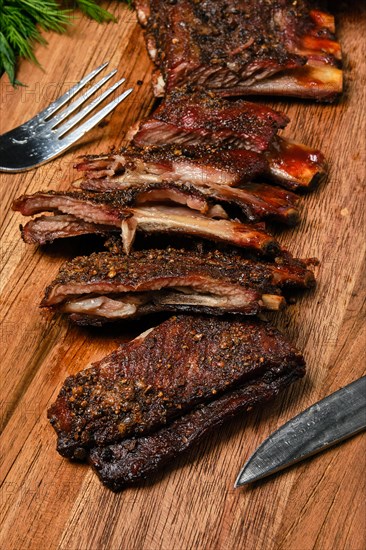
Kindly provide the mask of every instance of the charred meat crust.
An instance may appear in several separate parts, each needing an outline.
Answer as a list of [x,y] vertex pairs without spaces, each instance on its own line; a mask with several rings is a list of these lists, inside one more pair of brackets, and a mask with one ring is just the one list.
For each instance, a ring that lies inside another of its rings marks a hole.
[[[205,0],[198,2],[194,0],[168,1],[152,0],[148,2],[137,2],[137,10],[141,24],[145,27],[146,44],[151,58],[157,67],[154,89],[156,95],[161,96],[185,84],[192,90],[204,89],[228,96],[268,93],[271,89],[274,94],[316,98],[320,100],[332,100],[342,89],[342,78],[338,76],[341,56],[340,46],[334,35],[334,18],[326,13],[314,8],[312,2],[300,0],[295,3],[291,0],[270,1],[264,0],[244,2],[240,0]],[[316,71],[316,78],[311,78],[300,72],[304,66]]]
[[188,94],[184,89],[175,91],[168,95],[151,117],[140,123],[139,129],[133,138],[133,144],[138,145],[164,145],[168,143],[199,144],[210,142],[216,145],[229,145],[233,148],[244,148],[256,152],[261,152],[267,150],[278,130],[285,127],[289,121],[286,115],[263,105],[241,100],[231,102],[205,94]]
[[265,375],[267,381],[275,378],[279,373],[304,368],[304,360],[300,353],[274,328],[265,323],[252,319],[244,321],[183,316],[171,318],[139,338],[122,346],[106,358],[87,369],[67,378],[56,401],[49,410],[49,418],[58,436],[58,450],[63,456],[78,459],[86,458],[88,448],[95,446],[102,446],[120,441],[127,437],[144,435],[159,428],[200,404],[211,401],[240,385]]
[[45,216],[41,216],[30,221],[24,226],[20,225],[22,239],[28,244],[38,244],[42,245],[47,243],[51,243],[55,240],[61,238],[74,237],[82,235],[92,234],[106,236],[110,235],[114,229],[107,225],[95,224],[81,220],[71,215],[60,214],[62,215]]
[[209,286],[209,280],[213,289],[220,295],[220,282],[263,293],[279,293],[279,288],[304,288],[314,286],[314,277],[304,261],[292,258],[290,254],[284,252],[272,261],[247,259],[243,254],[233,252],[207,251],[204,255],[198,252],[168,247],[164,249],[156,249],[135,251],[127,258],[123,256],[108,252],[95,253],[89,256],[78,257],[64,264],[55,280],[46,290],[42,305],[48,307],[57,305],[73,297],[97,293],[114,295],[125,292],[141,292],[168,288],[171,280],[176,287],[179,280],[182,285],[201,281]]
[[[121,174],[127,171],[136,172],[145,169],[150,165],[153,170],[159,169],[160,173],[174,174],[174,166],[188,163],[196,169],[201,167],[204,173],[213,169],[216,176],[219,171],[230,174],[233,182],[238,183],[251,180],[268,172],[268,162],[261,154],[243,149],[223,149],[210,143],[205,144],[187,145],[178,146],[175,144],[141,147],[133,145],[108,154],[86,156],[83,160],[75,165],[76,170],[85,172],[85,184],[90,179],[96,179]],[[169,176],[163,179],[170,179]]]
[[[249,158],[249,170],[245,168],[246,159],[243,148],[249,149],[251,153],[260,151],[263,162],[261,177],[265,180],[269,180],[291,190],[308,189],[325,171],[324,157],[320,151],[279,137],[277,133],[279,129],[285,126],[288,120],[283,114],[262,106],[243,101],[230,102],[205,94],[186,94],[184,90],[179,90],[167,96],[164,101],[154,113],[131,129],[128,138],[133,140],[134,146],[147,149],[154,148],[155,153],[163,155],[167,143],[177,148],[178,154],[182,151],[181,163],[185,158],[187,173],[190,169],[193,175],[198,165],[192,165],[188,159],[188,148],[204,151],[207,143],[215,143],[215,148],[218,152],[218,159],[225,153],[231,157],[234,166],[238,165],[242,175],[225,166],[226,162],[221,159],[216,167],[221,164],[220,174],[222,183],[229,182],[229,185],[241,186],[241,177],[246,178],[255,168],[254,159]],[[202,176],[215,184],[218,180],[218,175],[210,165],[210,159],[206,154],[206,159],[201,166]],[[172,161],[169,168],[173,180],[181,171],[177,162]],[[146,160],[144,168],[148,174],[154,173],[156,167],[151,160]],[[108,172],[110,175],[115,162],[113,160]],[[97,168],[100,161],[95,160]],[[91,171],[88,176],[93,179]]]
[[207,433],[220,426],[226,421],[241,413],[249,411],[255,406],[262,405],[273,398],[290,384],[303,376],[305,371],[304,366],[299,361],[299,365],[288,372],[281,373],[275,376],[265,374],[256,381],[246,383],[241,388],[224,395],[206,405],[201,405],[159,430],[150,435],[126,439],[116,444],[92,448],[89,453],[88,460],[96,472],[103,484],[114,491],[119,491],[127,486],[140,482],[175,459],[179,455],[198,443]]
[[[248,183],[239,188],[233,188],[225,185],[215,184],[201,186],[171,182],[163,182],[130,187],[126,203],[139,204],[167,203],[188,205],[190,209],[206,214],[211,212],[210,207],[219,204],[230,209],[234,208],[235,216],[242,214],[245,221],[258,222],[264,219],[277,221],[290,225],[294,225],[299,221],[298,196],[291,192],[264,184]],[[106,191],[103,182],[103,187],[99,194],[94,193],[90,198],[77,194],[70,196],[66,194],[43,195],[39,193],[34,196],[24,196],[18,199],[14,207],[29,215],[29,211],[33,214],[46,210],[65,210],[73,206],[73,210],[81,216],[85,215],[81,210],[77,211],[71,200],[84,201],[87,209],[88,203],[103,205],[110,213],[109,219],[119,229],[120,223],[116,218],[120,200],[114,200],[115,195],[122,191]],[[48,229],[45,224],[49,222],[49,231],[57,223],[61,226],[62,216],[56,216],[42,217],[42,224],[38,224],[39,228]],[[84,223],[84,232],[95,233],[102,232],[97,223]],[[78,218],[74,216],[65,214],[64,218],[65,226],[68,221],[74,226]],[[63,195],[66,200],[62,203],[58,201]],[[93,196],[97,198],[97,202],[92,200]],[[26,234],[22,234],[25,241],[30,242],[25,239]],[[109,196],[113,201],[108,201]],[[107,229],[106,225],[103,230]]]
[[[198,207],[207,212],[207,216],[200,212],[187,208],[170,207],[163,204],[155,206],[148,204],[134,207],[126,206],[126,197],[134,197],[134,190],[98,193],[79,191],[61,193],[53,192],[37,193],[30,196],[24,195],[13,202],[13,209],[21,212],[25,215],[31,215],[44,211],[69,214],[73,215],[87,222],[96,223],[122,229],[122,236],[124,243],[125,253],[129,255],[137,229],[146,233],[160,233],[193,235],[217,242],[224,242],[244,248],[254,249],[263,254],[273,254],[280,250],[280,245],[269,233],[264,230],[263,225],[252,225],[226,219],[214,219],[217,218],[227,218],[226,212],[220,207],[213,206],[211,214],[203,195],[194,189],[185,191],[179,187],[175,191],[188,206]],[[142,192],[137,190],[138,196],[141,197]],[[168,191],[173,189],[168,185]]]

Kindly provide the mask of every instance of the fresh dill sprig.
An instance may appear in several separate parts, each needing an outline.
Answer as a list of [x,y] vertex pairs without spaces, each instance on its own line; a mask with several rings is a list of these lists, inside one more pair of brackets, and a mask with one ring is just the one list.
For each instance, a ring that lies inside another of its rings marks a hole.
[[[75,8],[79,8],[84,14],[100,23],[112,21],[116,21],[115,16],[103,8],[94,0],[76,0],[72,2],[65,0],[58,2],[54,0],[0,0],[0,75],[5,71],[13,85],[21,84],[15,78],[17,60],[21,57],[28,59],[35,63],[38,63],[34,53],[34,47],[36,43],[47,44],[47,42],[41,33],[42,30],[63,33],[72,21],[72,13]],[[131,6],[131,0],[127,0],[127,4]]]
[[111,21],[116,22],[116,18],[111,13],[97,5],[94,0],[76,0],[77,7],[81,10],[84,14],[100,23],[105,22]]

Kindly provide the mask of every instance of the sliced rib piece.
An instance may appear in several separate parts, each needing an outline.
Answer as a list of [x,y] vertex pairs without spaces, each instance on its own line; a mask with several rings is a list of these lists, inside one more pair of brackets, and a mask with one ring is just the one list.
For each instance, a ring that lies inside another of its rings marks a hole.
[[[269,164],[265,157],[247,150],[212,150],[207,147],[179,148],[175,146],[143,148],[133,147],[124,149],[117,153],[86,158],[77,165],[78,170],[86,172],[84,177],[74,183],[74,187],[85,190],[101,192],[130,189],[140,191],[142,199],[149,198],[146,193],[158,195],[158,189],[179,189],[178,184],[184,184],[182,189],[194,189],[205,196],[208,200],[238,206],[249,221],[259,221],[267,218],[292,225],[298,221],[299,217],[297,206],[299,199],[295,194],[267,184],[245,182],[249,174],[253,176],[269,173],[270,162],[279,174],[278,152],[273,154]],[[288,161],[287,180],[291,167],[297,181],[298,175],[306,172],[297,166],[303,160],[294,154],[294,166]],[[230,187],[240,185],[240,189]],[[313,154],[309,162],[313,162]]]
[[[256,152],[266,151],[271,143],[278,130],[285,127],[289,121],[286,115],[263,105],[240,100],[231,102],[204,94],[188,94],[184,91],[175,91],[166,98],[150,118],[142,121],[137,132],[133,136],[133,142],[137,145],[164,145],[173,143],[181,145],[199,145],[204,143],[229,146],[233,148],[243,148]],[[133,129],[127,138],[132,137]]]
[[[21,196],[13,202],[13,209],[19,211],[24,215],[32,215],[46,211],[58,213],[70,214],[81,220],[95,224],[106,225],[121,231],[126,254],[130,252],[137,229],[147,233],[161,233],[191,235],[200,237],[218,242],[224,242],[240,247],[253,249],[266,254],[270,254],[279,251],[280,247],[276,240],[260,226],[250,225],[224,219],[213,219],[227,217],[225,211],[217,205],[210,208],[203,195],[194,189],[185,189],[180,185],[175,191],[168,189],[169,197],[165,197],[180,203],[184,202],[188,207],[181,208],[156,204],[152,206],[146,205],[130,207],[129,204],[138,202],[138,196],[142,201],[141,189],[129,189],[120,192],[108,193],[69,192],[59,193],[51,191]],[[204,211],[205,215],[195,211],[194,208],[199,208]],[[148,197],[144,196],[143,200],[152,201],[151,193]],[[158,199],[160,203],[162,190],[160,190]]]
[[[269,178],[289,189],[308,188],[324,174],[325,168],[324,157],[320,151],[287,140],[276,135],[279,128],[284,127],[288,120],[281,113],[273,111],[266,112],[267,107],[256,105],[252,111],[252,103],[237,101],[233,103],[217,98],[213,98],[198,94],[186,95],[182,92],[176,92],[167,97],[159,108],[148,118],[131,128],[128,138],[141,147],[162,146],[166,143],[177,146],[178,150],[192,144],[203,148],[207,142],[218,143],[220,152],[227,149],[231,155],[242,147],[262,151],[262,157],[267,166],[261,176]],[[241,185],[236,178],[231,185]],[[234,156],[233,161],[235,166],[236,161]],[[263,108],[262,113],[258,107]]]
[[62,267],[57,277],[47,289],[41,306],[55,307],[71,315],[72,319],[83,324],[94,324],[123,318],[134,317],[157,311],[197,311],[221,314],[226,312],[252,314],[264,309],[278,309],[286,305],[280,289],[308,288],[314,285],[314,276],[303,261],[292,258],[288,253],[284,253],[272,262],[247,258],[238,253],[224,253],[217,250],[205,252],[169,248],[160,250],[135,251],[127,258],[116,253],[103,252],[73,259]]
[[62,215],[43,216],[33,219],[24,226],[21,226],[21,234],[24,241],[29,244],[38,244],[42,245],[48,243],[52,243],[55,239],[72,237],[89,234],[99,234],[105,236],[109,235],[115,229],[110,226],[94,224],[90,222],[86,222],[75,217],[75,216],[60,214]]
[[231,185],[238,185],[268,173],[268,161],[263,155],[243,149],[224,149],[205,144],[185,147],[174,144],[163,146],[137,147],[130,146],[112,154],[86,157],[82,162],[76,165],[77,169],[85,172],[84,179],[75,183],[82,188],[100,190],[104,184],[106,190],[113,189],[113,176],[118,175],[119,188],[133,184],[146,184],[151,182],[172,181],[180,181],[195,184],[211,183]]
[[[134,240],[136,231],[139,229],[148,234],[157,232],[162,233],[191,235],[218,242],[222,242],[242,248],[254,250],[266,254],[272,255],[280,250],[280,244],[260,226],[245,224],[224,219],[212,219],[186,208],[174,208],[167,206],[142,207],[130,208],[130,215],[122,223],[122,239],[126,254],[130,253]],[[222,217],[221,210],[217,210],[218,216]]]
[[[239,207],[247,220],[256,222],[265,219],[275,220],[290,225],[296,224],[299,219],[299,212],[297,206],[299,202],[299,197],[293,193],[277,187],[259,183],[250,183],[242,184],[240,188],[231,187],[220,183],[209,183],[205,181],[200,182],[198,178],[196,183],[183,184],[183,189],[194,189],[209,200],[226,205]],[[89,180],[88,177],[80,183],[80,187],[85,190],[105,192],[130,188],[136,186],[126,183],[124,175]],[[142,196],[150,201],[152,196],[156,201],[160,195],[158,191],[168,189],[171,193],[180,188],[180,182],[166,182],[148,184],[140,183],[139,187]]]
[[[114,491],[120,491],[125,487],[145,479],[155,472],[174,460],[179,455],[199,442],[206,434],[240,413],[244,413],[251,410],[254,406],[263,405],[304,374],[304,367],[300,359],[298,364],[293,368],[275,373],[271,381],[266,373],[257,380],[246,383],[239,389],[227,393],[215,400],[205,405],[201,405],[164,427],[150,435],[130,438],[115,444],[91,448],[89,455],[89,462],[93,467],[103,484]],[[259,325],[259,331],[263,328]]]
[[303,374],[304,360],[300,353],[273,328],[266,324],[252,319],[245,321],[183,316],[172,318],[127,344],[123,345],[109,356],[87,369],[67,378],[56,401],[49,410],[49,418],[58,435],[58,450],[64,457],[85,459],[88,448],[118,442],[129,436],[143,435],[167,424],[199,404],[211,401],[238,386],[262,377],[269,382],[277,377],[280,372],[298,371],[299,375]]
[[275,1],[261,0],[244,1],[240,0],[182,0],[178,2],[161,0],[136,1],[139,22],[146,28],[145,33],[147,48],[151,58],[157,67],[155,78],[154,93],[159,97],[186,84],[191,90],[204,89],[226,96],[270,93],[284,95],[314,98],[318,100],[333,100],[342,90],[342,73],[339,68],[341,56],[340,44],[334,38],[334,18],[328,14],[313,8],[313,4],[305,0],[298,0],[295,5],[292,0]]

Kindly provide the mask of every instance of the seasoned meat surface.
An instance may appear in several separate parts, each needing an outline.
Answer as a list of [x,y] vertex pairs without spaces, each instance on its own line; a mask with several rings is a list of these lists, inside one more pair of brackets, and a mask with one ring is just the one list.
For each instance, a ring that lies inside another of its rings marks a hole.
[[161,96],[184,85],[192,90],[203,89],[228,96],[262,93],[270,93],[331,100],[342,90],[342,73],[339,67],[341,56],[340,46],[334,35],[334,17],[313,7],[313,2],[305,0],[249,0],[179,0],[153,0],[136,3],[139,21],[145,27],[146,43],[151,58],[157,67],[154,89],[156,95]]
[[[216,242],[222,242],[244,248],[253,249],[265,254],[272,254],[280,249],[279,243],[260,225],[252,225],[230,220],[224,209],[218,205],[209,206],[203,193],[192,186],[179,187],[152,184],[147,189],[128,189],[121,191],[98,193],[79,191],[59,193],[53,191],[36,193],[32,195],[23,195],[14,201],[13,208],[25,215],[32,215],[45,211],[68,214],[87,222],[92,233],[96,224],[113,228],[121,231],[125,254],[130,254],[137,230],[147,233],[160,233],[196,236]],[[44,240],[38,231],[30,236],[28,240],[33,243],[37,236]],[[180,207],[163,204],[166,200],[185,205]],[[131,201],[137,202],[136,206],[127,206]],[[143,199],[143,203],[139,206],[138,201]],[[46,231],[53,239],[54,234]],[[23,230],[23,235],[28,235]]]
[[[184,174],[184,170],[188,169],[187,175],[192,174],[192,183],[198,182],[197,178],[211,182],[238,186],[245,174],[245,163],[249,160],[249,166],[254,167],[252,159],[247,159],[243,152],[245,147],[251,153],[257,152],[264,163],[261,168],[257,166],[262,171],[260,175],[261,179],[273,181],[289,189],[307,189],[325,173],[324,157],[320,151],[301,144],[294,143],[278,135],[278,130],[285,126],[288,121],[284,114],[261,105],[242,101],[231,102],[202,93],[188,94],[181,90],[168,95],[152,115],[131,128],[128,137],[133,143],[133,149],[153,149],[156,155],[161,154],[164,160],[166,144],[176,147],[178,156],[183,152],[183,157],[189,156],[189,150],[196,150],[198,155],[213,146],[218,153],[219,164],[215,164],[216,172],[210,166],[211,158],[208,156],[201,167],[201,176],[196,166],[186,161],[179,165],[176,161],[169,167],[173,179],[179,179]],[[150,157],[139,169],[155,175],[156,169]],[[229,170],[224,165],[231,159],[234,166],[239,166],[239,170]],[[112,158],[106,171],[110,175],[117,162]],[[222,154],[226,154],[225,161],[222,160]],[[94,167],[98,168],[98,158]],[[222,167],[217,174],[220,163]],[[236,177],[231,176],[236,171]]]
[[76,321],[92,323],[96,320],[114,320],[129,317],[137,317],[153,311],[175,310],[212,312],[218,315],[227,312],[252,314],[264,309],[279,309],[285,305],[280,289],[305,288],[314,285],[314,276],[305,263],[284,253],[272,261],[247,258],[239,253],[214,251],[203,253],[191,250],[169,248],[135,251],[127,258],[117,253],[103,252],[76,258],[64,264],[57,277],[46,290],[41,306],[56,307],[69,314]]
[[102,446],[120,441],[127,437],[146,434],[163,426],[202,403],[210,402],[236,387],[264,376],[267,381],[275,379],[279,373],[298,369],[301,374],[304,368],[304,360],[300,353],[273,327],[257,320],[228,320],[221,318],[182,316],[169,319],[131,342],[123,345],[116,351],[87,369],[67,378],[56,401],[49,410],[49,418],[58,436],[58,450],[64,457],[84,459],[90,447]]
[[244,148],[255,152],[259,152],[267,150],[278,130],[285,127],[289,121],[286,115],[263,105],[241,100],[231,102],[204,94],[187,94],[185,90],[178,90],[167,96],[151,117],[141,123],[138,132],[133,136],[134,145],[165,145],[171,143],[186,145],[199,145],[203,143],[211,143],[216,146],[229,145],[233,148]]
[[191,411],[150,435],[129,438],[118,443],[106,446],[95,447],[90,450],[89,461],[104,484],[114,491],[120,491],[125,487],[143,480],[172,461],[179,455],[194,445],[209,432],[223,424],[223,422],[241,413],[251,410],[253,406],[262,405],[274,397],[287,386],[301,377],[305,373],[304,365],[299,357],[298,365],[290,370],[278,373],[265,373],[257,380],[245,383],[238,389],[227,393],[215,400],[207,404],[197,406]]
[[264,156],[258,153],[244,149],[224,149],[212,143],[202,144],[197,145],[179,146],[175,144],[143,147],[131,145],[113,153],[85,157],[82,162],[76,164],[77,170],[85,172],[85,176],[81,182],[76,182],[82,187],[88,190],[87,184],[98,183],[94,180],[106,179],[106,185],[109,181],[109,177],[117,175],[121,184],[129,184],[138,183],[145,184],[158,181],[179,181],[199,184],[203,181],[207,183],[220,183],[230,185],[237,185],[251,180],[268,172],[268,161]]

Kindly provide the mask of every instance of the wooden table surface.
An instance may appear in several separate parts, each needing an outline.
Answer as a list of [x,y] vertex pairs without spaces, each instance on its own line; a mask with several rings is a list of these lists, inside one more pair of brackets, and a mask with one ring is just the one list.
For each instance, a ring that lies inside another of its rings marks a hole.
[[[242,489],[232,488],[239,469],[262,440],[285,421],[319,399],[365,373],[364,295],[365,207],[362,185],[365,179],[365,66],[362,50],[365,14],[358,1],[338,6],[339,35],[344,49],[346,89],[340,102],[328,106],[295,101],[275,103],[292,118],[285,135],[323,150],[329,162],[329,178],[313,193],[303,198],[301,226],[281,233],[280,239],[296,256],[317,256],[322,262],[317,270],[318,286],[275,320],[304,352],[308,365],[308,376],[268,406],[227,424],[149,482],[115,495],[102,486],[88,466],[71,464],[55,452],[56,437],[46,418],[46,410],[54,400],[65,377],[109,353],[126,335],[121,327],[103,331],[82,329],[37,308],[44,290],[65,258],[84,251],[79,244],[68,249],[63,242],[42,248],[23,244],[18,229],[22,216],[9,210],[12,200],[21,193],[31,193],[41,189],[66,189],[76,175],[72,165],[78,154],[106,151],[111,145],[121,145],[128,126],[148,112],[154,102],[150,88],[151,66],[135,15],[121,4],[110,3],[120,22],[103,27],[82,17],[65,36],[49,35],[49,47],[36,49],[43,70],[27,62],[21,63],[18,78],[29,85],[13,90],[4,76],[1,81],[1,134],[31,117],[88,72],[108,59],[136,90],[112,115],[108,124],[92,131],[78,147],[39,169],[16,175],[1,175],[2,212],[1,275],[3,325],[1,331],[1,427],[2,527],[0,545],[2,549],[128,550],[217,549],[361,550],[366,547],[365,508],[365,436],[359,435],[270,479]],[[135,322],[133,329],[138,332],[142,323]]]

